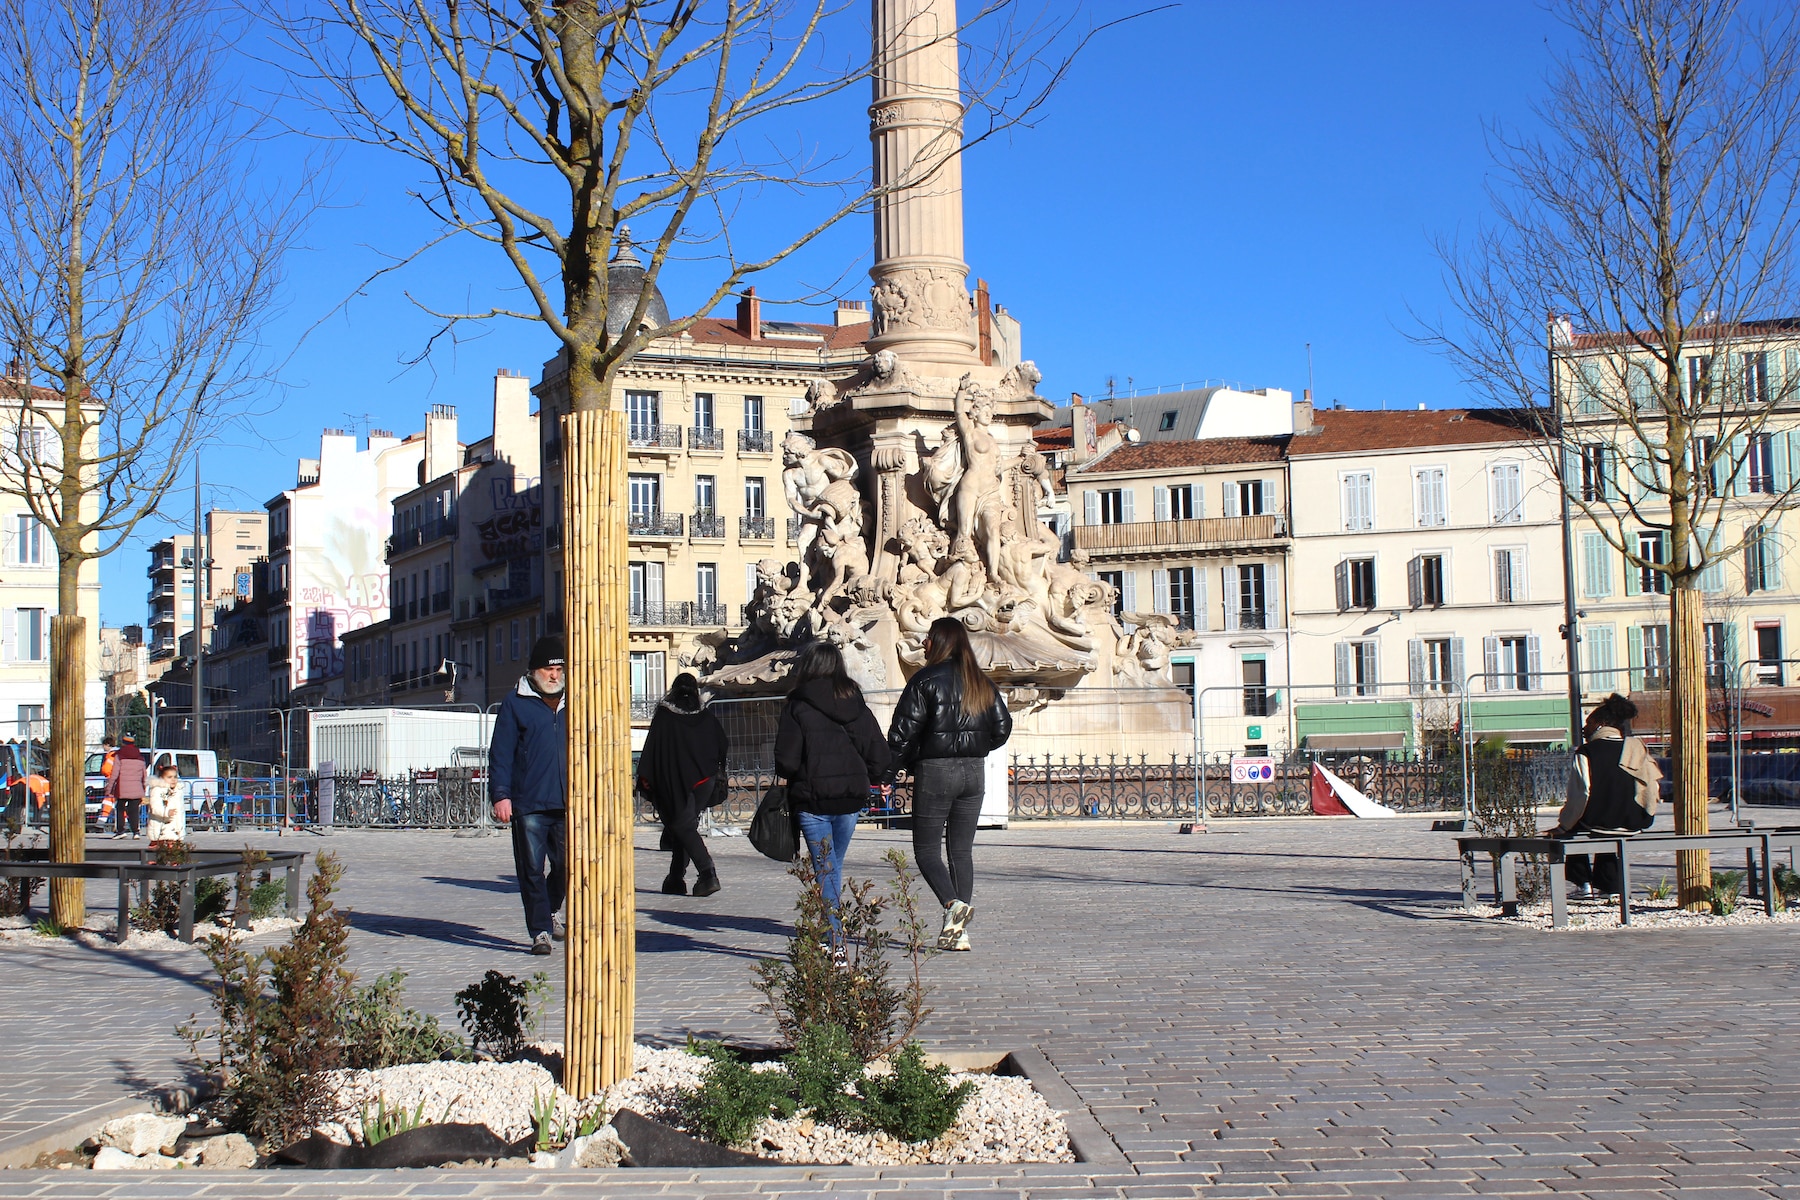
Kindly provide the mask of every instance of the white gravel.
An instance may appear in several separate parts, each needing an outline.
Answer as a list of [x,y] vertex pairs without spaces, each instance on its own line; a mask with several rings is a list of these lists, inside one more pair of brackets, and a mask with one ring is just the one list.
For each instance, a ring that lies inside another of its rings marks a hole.
[[366,1104],[372,1119],[380,1100],[389,1111],[403,1110],[410,1116],[424,1103],[423,1119],[435,1123],[461,1122],[483,1124],[506,1141],[515,1141],[534,1131],[533,1102],[555,1096],[558,1118],[571,1132],[583,1106],[558,1088],[549,1070],[533,1062],[439,1062],[403,1065],[371,1071],[336,1071],[329,1078],[339,1106],[336,1121],[320,1128],[332,1139],[347,1142],[361,1133],[362,1106]]
[[[117,922],[112,918],[91,916],[89,922],[71,935],[74,941],[93,949],[123,948],[144,951],[190,951],[199,949],[199,942],[210,934],[222,933],[237,937],[245,934],[233,928],[204,923],[195,927],[196,942],[192,946],[158,931],[131,930],[123,944],[112,941]],[[43,946],[61,939],[36,933],[34,926],[43,917],[40,909],[31,916],[0,917],[0,946]],[[296,927],[300,922],[290,917],[271,917],[252,920],[247,936],[252,940],[269,935],[282,934]]]
[[1556,933],[1605,930],[1657,930],[1800,923],[1800,911],[1792,909],[1777,912],[1772,918],[1763,912],[1762,900],[1740,900],[1737,909],[1729,916],[1689,912],[1679,908],[1673,898],[1658,900],[1634,897],[1631,907],[1632,924],[1628,927],[1621,925],[1617,902],[1569,900],[1569,924],[1560,930],[1552,927],[1549,899],[1521,905],[1517,917],[1503,917],[1497,905],[1485,904],[1466,910],[1458,906],[1453,911],[1454,915],[1490,919],[1507,925]]

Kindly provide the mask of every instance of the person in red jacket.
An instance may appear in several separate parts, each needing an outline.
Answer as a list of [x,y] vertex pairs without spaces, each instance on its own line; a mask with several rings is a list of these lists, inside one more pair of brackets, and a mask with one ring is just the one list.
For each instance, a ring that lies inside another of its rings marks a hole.
[[[105,795],[114,800],[115,839],[139,835],[140,809],[145,798],[148,775],[147,764],[137,746],[133,735],[125,734],[115,760],[113,770],[107,782]],[[125,830],[129,821],[129,836]]]

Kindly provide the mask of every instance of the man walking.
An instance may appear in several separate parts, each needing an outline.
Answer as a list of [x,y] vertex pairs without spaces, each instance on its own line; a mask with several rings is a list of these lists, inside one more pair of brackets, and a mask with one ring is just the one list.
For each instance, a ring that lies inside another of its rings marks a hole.
[[532,954],[547,955],[553,952],[552,939],[563,935],[556,915],[564,903],[567,881],[565,830],[567,779],[567,729],[563,642],[559,636],[543,636],[533,645],[526,674],[498,709],[489,758],[494,819],[511,824],[515,865]]

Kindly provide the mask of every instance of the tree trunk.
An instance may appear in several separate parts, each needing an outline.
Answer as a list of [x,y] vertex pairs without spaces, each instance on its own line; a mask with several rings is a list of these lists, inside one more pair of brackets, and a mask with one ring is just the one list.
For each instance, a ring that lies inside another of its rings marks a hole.
[[632,1070],[635,992],[635,901],[627,624],[627,533],[624,489],[626,444],[624,415],[605,402],[605,389],[583,365],[571,365],[570,378],[573,412],[563,417],[565,546],[566,676],[569,714],[567,992],[563,1088],[584,1098],[629,1076]]
[[[1687,581],[1680,581],[1671,593],[1671,625],[1670,746],[1674,772],[1674,818],[1676,831],[1683,834],[1704,834],[1709,830],[1706,689],[1702,594]],[[1677,851],[1678,898],[1682,907],[1697,911],[1705,906],[1704,891],[1711,883],[1710,856],[1707,850]]]
[[[85,618],[77,614],[51,617],[51,714],[49,747],[50,849],[52,862],[76,864],[85,860],[85,801],[83,769],[85,753]],[[52,921],[67,928],[78,928],[86,921],[85,881],[80,879],[52,879],[50,889]]]

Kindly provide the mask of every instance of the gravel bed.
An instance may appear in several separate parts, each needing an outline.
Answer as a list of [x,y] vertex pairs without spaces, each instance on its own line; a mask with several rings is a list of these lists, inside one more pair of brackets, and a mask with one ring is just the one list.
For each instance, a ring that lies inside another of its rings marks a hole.
[[[254,939],[266,935],[285,933],[298,925],[300,921],[287,917],[254,918],[248,931],[240,932],[233,927],[210,924],[197,925],[195,929],[196,942],[190,945],[159,931],[132,930],[123,944],[112,940],[117,921],[110,917],[90,918],[89,923],[69,935],[75,942],[93,949],[119,948],[155,951],[198,951],[204,938],[210,934],[221,933]],[[37,933],[34,927],[43,915],[37,914],[28,918],[24,916],[0,917],[0,946],[36,945],[40,947],[63,939]]]
[[1494,920],[1507,925],[1556,933],[1575,931],[1620,930],[1627,931],[1800,923],[1800,911],[1792,909],[1777,912],[1772,918],[1764,913],[1761,900],[1740,900],[1737,909],[1729,917],[1681,910],[1673,898],[1658,900],[1635,897],[1632,901],[1632,923],[1628,928],[1620,923],[1617,902],[1569,900],[1569,924],[1560,930],[1552,927],[1549,899],[1521,905],[1517,917],[1503,917],[1499,906],[1482,904],[1470,909],[1454,908],[1455,915]]

